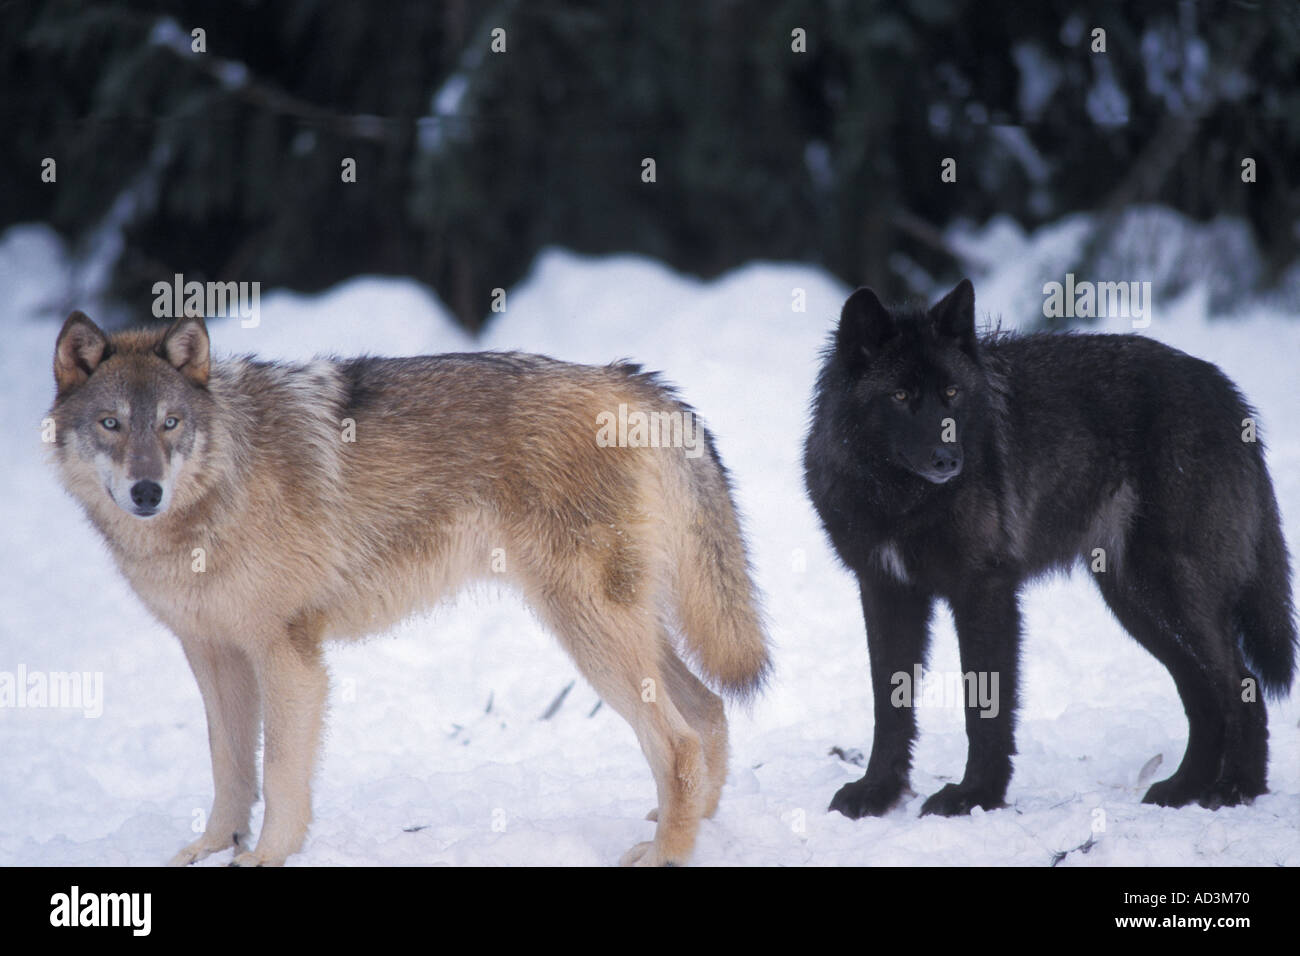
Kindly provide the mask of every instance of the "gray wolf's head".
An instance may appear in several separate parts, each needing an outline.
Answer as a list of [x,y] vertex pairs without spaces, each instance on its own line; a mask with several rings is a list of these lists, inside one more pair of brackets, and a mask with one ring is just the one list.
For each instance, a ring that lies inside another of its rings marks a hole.
[[68,317],[58,337],[53,360],[57,392],[51,414],[55,428],[55,453],[68,487],[94,514],[109,503],[143,522],[164,514],[176,504],[178,486],[188,463],[204,451],[205,427],[213,403],[207,389],[210,365],[208,334],[201,318],[182,317],[169,328],[117,333],[110,337],[79,310]]

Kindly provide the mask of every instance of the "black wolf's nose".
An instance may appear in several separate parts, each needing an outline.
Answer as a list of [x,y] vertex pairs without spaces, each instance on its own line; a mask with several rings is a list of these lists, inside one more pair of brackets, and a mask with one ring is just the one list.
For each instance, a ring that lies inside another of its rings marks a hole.
[[942,446],[937,446],[932,453],[931,464],[934,470],[941,474],[950,474],[954,475],[960,471],[961,465],[961,457],[955,450]]
[[132,501],[137,507],[152,509],[157,507],[161,501],[163,494],[163,489],[158,483],[150,480],[142,480],[133,484],[130,492]]

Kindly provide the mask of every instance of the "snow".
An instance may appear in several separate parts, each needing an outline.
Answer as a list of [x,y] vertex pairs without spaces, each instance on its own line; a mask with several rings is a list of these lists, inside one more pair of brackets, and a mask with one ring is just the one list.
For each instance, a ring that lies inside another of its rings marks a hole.
[[1087,280],[1149,282],[1157,303],[1156,323],[1160,324],[1161,309],[1174,307],[1185,294],[1208,295],[1207,308],[1217,319],[1256,311],[1266,299],[1282,312],[1294,312],[1300,301],[1300,262],[1293,266],[1294,272],[1258,299],[1250,297],[1262,278],[1261,255],[1247,223],[1227,216],[1200,223],[1170,208],[1157,205],[1133,205],[1113,214],[1073,213],[1029,232],[1008,216],[997,216],[980,225],[957,221],[945,231],[945,239],[977,282],[977,296],[981,308],[1021,325],[1031,316],[1042,315],[1045,281],[1062,282],[1067,272]]
[[1109,59],[1104,56],[1094,55],[1091,61],[1093,68],[1093,84],[1086,95],[1085,106],[1089,117],[1094,124],[1102,128],[1124,125],[1129,121],[1129,100],[1118,79]]
[[1021,115],[1028,121],[1038,120],[1062,82],[1064,71],[1057,59],[1043,50],[1042,46],[1035,41],[1022,41],[1012,46],[1012,55],[1020,75],[1020,82],[1017,99]]
[[[209,323],[217,352],[304,359],[315,353],[395,355],[476,348],[523,348],[589,363],[629,357],[663,371],[708,421],[734,479],[775,648],[776,673],[767,693],[747,709],[731,709],[731,774],[718,814],[702,826],[694,860],[699,865],[1011,864],[1040,866],[1094,837],[1090,852],[1069,852],[1060,865],[1300,865],[1300,704],[1270,702],[1271,792],[1247,808],[1166,810],[1141,804],[1143,766],[1161,755],[1154,779],[1166,777],[1182,757],[1187,727],[1169,675],[1120,630],[1083,574],[1046,580],[1027,589],[1019,750],[1007,809],[954,819],[918,818],[921,798],[962,774],[966,746],[960,710],[920,708],[912,798],[885,818],[854,821],[824,811],[836,789],[863,772],[828,751],[870,753],[871,702],[864,634],[853,579],[834,559],[803,493],[798,459],[819,352],[848,289],[817,268],[756,262],[706,284],[635,256],[589,259],[552,249],[543,253],[481,342],[469,341],[429,292],[406,280],[362,278],[315,297],[267,291],[257,329],[219,318]],[[655,803],[652,779],[629,726],[599,700],[515,596],[486,588],[364,643],[330,648],[332,688],[325,740],[314,784],[315,820],[307,844],[290,865],[606,865],[654,831],[643,815]],[[10,308],[1,355],[0,434],[10,451],[0,469],[0,670],[102,672],[103,715],[89,720],[78,709],[0,708],[0,747],[12,771],[0,777],[0,864],[158,864],[190,840],[210,806],[211,782],[202,701],[176,641],[144,611],[45,459],[39,424],[53,395],[49,365],[70,267],[46,230],[21,226],[0,237],[0,293]],[[1289,541],[1300,541],[1300,409],[1294,389],[1300,322],[1269,307],[1246,308],[1232,321],[1208,321],[1205,288],[1197,287],[1158,307],[1147,333],[1222,365],[1260,410]],[[1079,232],[1068,220],[1028,237],[1003,222],[985,230],[984,260],[998,264],[976,280],[977,301],[1011,328],[1041,316],[1041,305],[1022,293],[1052,279]],[[952,618],[937,613],[931,669],[959,669]],[[540,716],[574,679],[576,683],[551,720]],[[225,864],[228,852],[198,865]]]

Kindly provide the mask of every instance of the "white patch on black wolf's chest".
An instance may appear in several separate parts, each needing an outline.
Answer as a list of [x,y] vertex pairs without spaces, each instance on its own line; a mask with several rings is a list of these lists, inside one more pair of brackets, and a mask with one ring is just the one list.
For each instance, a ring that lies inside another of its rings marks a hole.
[[904,584],[911,584],[900,550],[893,541],[885,541],[874,549],[873,554],[883,570],[892,575],[895,579]]

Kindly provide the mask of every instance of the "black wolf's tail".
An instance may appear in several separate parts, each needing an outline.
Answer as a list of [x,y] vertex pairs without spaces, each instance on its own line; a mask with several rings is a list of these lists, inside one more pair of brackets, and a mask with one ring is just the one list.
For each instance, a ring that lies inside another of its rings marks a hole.
[[1289,562],[1272,488],[1265,487],[1267,501],[1255,572],[1243,591],[1236,607],[1236,620],[1246,657],[1258,675],[1265,690],[1272,696],[1287,696],[1295,674],[1297,641]]

